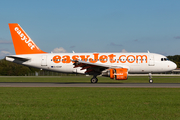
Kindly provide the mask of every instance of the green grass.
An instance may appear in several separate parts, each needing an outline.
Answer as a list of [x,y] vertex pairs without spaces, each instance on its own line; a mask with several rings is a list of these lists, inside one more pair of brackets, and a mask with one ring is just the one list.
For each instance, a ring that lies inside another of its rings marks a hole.
[[[49,76],[51,77],[47,76],[41,77],[42,76],[36,77],[21,76],[23,77],[16,76],[8,77],[10,76],[1,76],[0,78],[0,82],[78,82],[89,83],[91,78],[91,76],[88,77],[84,76],[61,76],[57,77]],[[97,82],[102,83],[148,83],[149,81],[149,80],[148,76],[140,76],[142,77],[134,76],[130,76],[129,75],[128,80],[123,80],[117,81],[119,80],[113,80],[107,77],[98,77],[99,81]],[[180,76],[155,76],[153,77],[154,83],[180,83]]]
[[[89,120],[120,120],[118,119],[127,120],[140,120],[138,119],[149,120],[155,119],[162,120],[175,120],[180,119],[180,89],[178,88],[45,88],[47,87],[41,88],[26,88],[22,87],[18,88],[12,88],[4,87],[0,89],[0,120],[12,119],[15,120],[38,120],[51,119],[60,120],[58,119],[67,120],[65,119],[82,120],[86,119]],[[64,77],[0,77],[0,82],[80,82],[89,83],[91,77],[77,76],[66,76]],[[103,77],[99,77],[99,83],[148,83],[148,77],[134,77],[130,76],[128,80],[124,81],[118,81]],[[171,76],[167,77],[162,76],[160,77],[153,77],[155,83],[180,83],[180,77],[175,77]]]
[[174,88],[0,88],[0,119],[3,120],[9,119],[22,120],[56,119],[58,120],[60,119],[65,120],[67,119],[80,120],[88,119],[86,120],[102,120],[120,120],[118,119],[127,120],[141,120],[139,119],[148,120],[156,119],[161,120],[175,120],[180,119],[180,101],[180,89]]

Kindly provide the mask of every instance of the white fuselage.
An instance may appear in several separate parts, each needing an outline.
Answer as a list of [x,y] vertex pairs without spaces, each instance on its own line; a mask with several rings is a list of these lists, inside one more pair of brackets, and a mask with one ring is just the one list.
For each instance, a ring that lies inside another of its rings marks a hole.
[[86,61],[92,63],[104,66],[108,66],[110,68],[126,68],[128,69],[128,73],[157,73],[170,71],[176,68],[176,64],[170,61],[164,56],[159,54],[149,53],[56,53],[51,53],[47,54],[36,54],[16,55],[10,55],[19,58],[21,58],[30,59],[26,61],[22,61],[19,59],[15,59],[11,57],[6,56],[6,60],[24,65],[25,65],[42,69],[47,70],[66,73],[77,73],[84,74],[86,70],[81,70],[81,68],[79,67],[74,68],[73,61],[74,60]]

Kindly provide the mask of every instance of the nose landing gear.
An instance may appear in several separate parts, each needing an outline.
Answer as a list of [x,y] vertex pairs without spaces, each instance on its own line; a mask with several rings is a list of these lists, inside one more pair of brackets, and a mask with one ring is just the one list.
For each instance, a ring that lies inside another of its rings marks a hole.
[[153,83],[152,75],[153,74],[149,73],[149,83]]

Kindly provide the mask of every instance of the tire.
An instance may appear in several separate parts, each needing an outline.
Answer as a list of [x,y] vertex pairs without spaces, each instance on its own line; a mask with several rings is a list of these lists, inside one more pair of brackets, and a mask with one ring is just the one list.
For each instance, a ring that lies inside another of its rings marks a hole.
[[150,78],[149,83],[153,83],[153,80],[151,79]]
[[98,81],[98,79],[94,77],[91,79],[91,83],[97,83]]

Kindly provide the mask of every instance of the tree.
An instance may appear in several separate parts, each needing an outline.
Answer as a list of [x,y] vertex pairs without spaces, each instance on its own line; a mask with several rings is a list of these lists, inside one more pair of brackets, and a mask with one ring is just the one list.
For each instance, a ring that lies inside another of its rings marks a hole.
[[167,56],[168,59],[176,63],[178,69],[180,66],[180,55],[175,55],[173,56]]
[[0,75],[3,76],[23,76],[31,72],[39,71],[39,69],[29,67],[21,65],[7,61],[3,59],[1,60],[0,61]]

